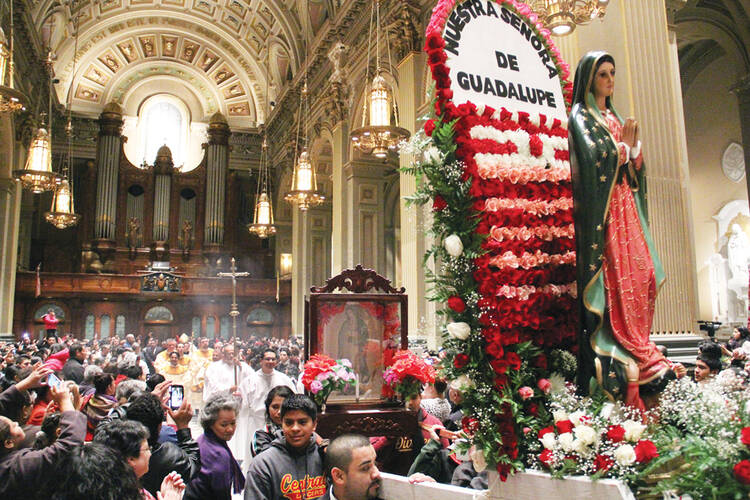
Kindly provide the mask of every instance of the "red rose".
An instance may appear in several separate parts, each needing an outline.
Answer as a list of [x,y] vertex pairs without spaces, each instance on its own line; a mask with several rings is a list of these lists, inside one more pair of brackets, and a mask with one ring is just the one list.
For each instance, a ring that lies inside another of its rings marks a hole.
[[554,430],[553,426],[549,426],[542,429],[538,432],[538,438],[541,440],[544,435],[552,432],[553,434]]
[[749,446],[750,446],[750,427],[746,427],[742,429],[741,434],[741,441],[744,445]]
[[457,369],[461,369],[467,365],[469,361],[469,356],[464,353],[460,353],[455,356],[454,361],[454,367]]
[[552,451],[548,449],[545,449],[539,456],[539,461],[543,464],[548,467],[550,467],[554,457]]
[[634,449],[636,455],[636,459],[638,463],[648,463],[654,458],[659,456],[657,449],[654,443],[649,440],[640,440],[636,445]]
[[436,195],[433,201],[433,205],[432,210],[438,212],[442,211],[443,210],[447,207],[447,203],[443,197],[439,195]]
[[450,309],[457,313],[463,313],[466,309],[466,305],[464,301],[460,297],[456,296],[452,296],[447,300],[447,304]]
[[425,134],[428,136],[431,136],[433,132],[436,127],[434,120],[430,119],[425,122],[424,127]]
[[451,89],[447,88],[445,89],[441,89],[437,91],[438,97],[443,100],[449,100],[453,98],[453,92]]
[[545,394],[549,392],[551,388],[551,383],[548,379],[542,378],[540,379],[539,379],[537,383],[537,387]]
[[463,431],[468,434],[473,435],[478,429],[479,425],[479,421],[475,418],[466,416],[462,418],[461,423]]
[[598,454],[595,458],[593,463],[595,472],[603,471],[607,471],[611,468],[614,463],[612,458],[602,454]]
[[568,432],[572,432],[573,428],[573,423],[569,420],[562,420],[555,423],[558,433],[562,434]]
[[739,482],[746,485],[750,485],[750,460],[742,460],[734,466],[733,471],[736,478]]
[[517,370],[519,370],[521,365],[521,360],[519,356],[514,352],[508,352],[506,355],[506,360],[512,369]]
[[607,439],[614,443],[619,443],[624,439],[625,429],[621,426],[617,425],[609,426],[609,429],[606,434]]
[[528,408],[528,413],[533,416],[536,417],[539,415],[538,406],[536,403],[531,403]]
[[531,154],[536,157],[541,156],[543,149],[543,143],[541,139],[535,134],[530,137],[529,145]]
[[428,63],[431,64],[444,63],[447,59],[446,52],[439,50],[435,50],[430,52],[428,56]]

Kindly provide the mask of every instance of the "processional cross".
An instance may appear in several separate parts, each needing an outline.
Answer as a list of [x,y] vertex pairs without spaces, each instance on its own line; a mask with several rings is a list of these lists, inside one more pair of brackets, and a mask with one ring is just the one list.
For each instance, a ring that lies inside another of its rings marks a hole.
[[[232,278],[232,302],[229,314],[232,318],[233,328],[234,349],[235,357],[239,357],[239,353],[237,343],[237,328],[236,319],[239,314],[237,301],[236,298],[236,278],[249,276],[249,272],[238,272],[235,263],[235,258],[232,256],[231,263],[230,272],[220,272],[216,275],[221,278],[230,277]],[[234,378],[235,388],[238,384],[237,361],[235,358],[234,371]]]

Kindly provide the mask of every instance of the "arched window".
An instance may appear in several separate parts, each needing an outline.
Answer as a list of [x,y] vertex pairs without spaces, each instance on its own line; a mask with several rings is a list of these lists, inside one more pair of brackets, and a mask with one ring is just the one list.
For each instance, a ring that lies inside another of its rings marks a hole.
[[163,323],[171,323],[174,319],[171,311],[167,307],[161,306],[154,306],[149,309],[146,313],[144,318],[146,322]]
[[192,318],[191,326],[192,330],[192,332],[197,336],[203,336],[203,332],[201,330],[201,318],[196,316]]
[[215,338],[215,317],[211,316],[208,316],[206,320],[206,330],[207,328],[206,336],[211,339]]
[[107,339],[110,335],[110,315],[102,315],[100,325],[100,339]]
[[220,336],[223,338],[229,338],[230,334],[231,326],[230,319],[227,315],[220,318]]
[[175,168],[183,165],[187,146],[189,122],[188,110],[182,101],[170,95],[160,94],[151,97],[144,102],[139,113],[139,126],[141,134],[140,149],[144,159],[149,165],[154,163],[158,149],[165,144],[170,148]]
[[85,335],[86,339],[93,339],[95,334],[95,316],[90,314],[85,317]]
[[115,326],[115,331],[116,335],[121,336],[125,336],[126,320],[124,315],[118,315],[117,317],[116,315]]

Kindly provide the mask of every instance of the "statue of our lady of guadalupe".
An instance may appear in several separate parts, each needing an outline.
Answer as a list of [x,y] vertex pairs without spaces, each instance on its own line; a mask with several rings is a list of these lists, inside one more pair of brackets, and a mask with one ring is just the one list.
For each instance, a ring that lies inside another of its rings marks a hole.
[[574,214],[577,245],[577,272],[581,319],[579,338],[579,386],[584,391],[591,390],[595,380],[612,399],[624,399],[627,403],[640,408],[644,407],[641,395],[660,392],[668,380],[684,375],[684,366],[671,364],[649,338],[654,313],[656,294],[666,278],[648,227],[646,197],[646,179],[637,122],[631,118],[623,120],[612,105],[615,70],[614,58],[605,52],[589,52],[579,62],[575,76],[572,108],[569,120],[569,134],[574,202]]

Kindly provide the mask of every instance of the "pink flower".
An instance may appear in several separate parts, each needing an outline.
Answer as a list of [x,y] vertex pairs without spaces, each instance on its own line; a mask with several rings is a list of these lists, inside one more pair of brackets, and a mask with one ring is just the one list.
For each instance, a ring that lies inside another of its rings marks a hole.
[[319,391],[323,389],[323,387],[322,383],[318,380],[314,380],[310,385],[310,390],[313,394],[317,394]]
[[537,386],[541,391],[545,393],[545,394],[549,392],[551,388],[551,383],[548,379],[544,378],[540,378],[537,383]]
[[532,388],[527,386],[524,386],[519,389],[519,394],[522,399],[522,400],[526,400],[534,396],[534,392]]

